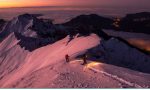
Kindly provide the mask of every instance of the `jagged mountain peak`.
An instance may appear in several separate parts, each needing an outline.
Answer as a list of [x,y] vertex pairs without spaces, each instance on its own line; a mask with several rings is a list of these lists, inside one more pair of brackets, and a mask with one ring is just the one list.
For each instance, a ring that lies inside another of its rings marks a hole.
[[[20,46],[25,48],[27,50],[31,51],[37,48],[41,47],[50,43],[53,42],[53,38],[49,36],[48,35],[52,34],[54,29],[54,25],[49,21],[51,20],[40,19],[36,17],[40,16],[40,14],[39,14],[22,14],[24,15],[20,15],[14,18],[6,24],[6,25],[3,30],[0,34],[2,41],[12,33],[14,33],[14,36],[19,40],[18,45],[20,45]],[[43,37],[44,36],[46,37]]]
[[[48,21],[47,19],[47,21],[43,19],[38,19],[37,17],[41,15],[39,14],[22,14],[24,15],[20,15],[14,18],[8,22],[0,34],[0,35],[2,38],[3,39],[7,37],[10,33],[15,32],[20,33],[25,36],[29,37],[33,36],[31,37],[35,37],[39,36],[35,34],[37,33],[38,35],[40,31],[47,32],[47,30],[51,29],[52,24],[53,25],[50,21],[50,20]],[[48,23],[50,24],[47,24]]]
[[19,15],[18,18],[23,19],[21,18],[30,19],[36,18],[43,15],[41,14],[34,14],[24,13],[26,14]]

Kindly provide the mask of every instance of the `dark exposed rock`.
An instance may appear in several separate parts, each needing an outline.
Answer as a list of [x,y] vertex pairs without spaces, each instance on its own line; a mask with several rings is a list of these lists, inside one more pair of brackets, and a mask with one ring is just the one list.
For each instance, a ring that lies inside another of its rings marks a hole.
[[120,30],[131,32],[142,33],[150,34],[150,12],[144,12],[140,13],[130,14],[126,15],[126,17],[122,18],[121,22],[120,23]]
[[32,51],[36,49],[47,45],[55,42],[53,39],[49,38],[40,38],[26,37],[22,35],[19,33],[15,32],[15,35],[18,40],[21,40],[18,42],[18,46],[19,44],[23,49],[24,47],[26,51],[27,50]]
[[0,30],[1,32],[2,28],[6,22],[4,19],[0,19]]
[[89,15],[82,15],[78,16],[75,18],[74,18],[68,22],[63,24],[63,25],[67,26],[71,26],[72,27],[77,28],[81,26],[96,27],[102,28],[109,29],[112,27],[113,20],[108,18],[103,17],[95,14],[91,14]]
[[106,40],[110,38],[110,36],[109,36],[105,33],[102,31],[102,28],[108,29],[112,28],[112,26],[113,20],[108,18],[102,17],[95,14],[92,14],[88,15],[82,15],[78,16],[75,18],[74,18],[68,22],[63,24],[61,25],[63,25],[70,28],[71,29],[67,31],[70,31],[70,35],[74,35],[78,33],[81,35],[86,36],[91,35],[89,34],[94,33],[98,35],[104,39],[106,39]]
[[[1,33],[6,22],[4,19],[0,19],[0,33]],[[1,42],[3,38],[1,36],[0,38],[0,42]]]

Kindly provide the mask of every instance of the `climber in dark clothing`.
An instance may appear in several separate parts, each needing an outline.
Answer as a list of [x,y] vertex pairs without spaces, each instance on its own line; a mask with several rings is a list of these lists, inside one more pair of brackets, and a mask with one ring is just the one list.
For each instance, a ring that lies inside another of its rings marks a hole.
[[83,64],[82,65],[88,64],[87,63],[87,55],[85,53],[83,56]]
[[70,61],[69,56],[67,53],[65,56],[66,62],[69,62]]

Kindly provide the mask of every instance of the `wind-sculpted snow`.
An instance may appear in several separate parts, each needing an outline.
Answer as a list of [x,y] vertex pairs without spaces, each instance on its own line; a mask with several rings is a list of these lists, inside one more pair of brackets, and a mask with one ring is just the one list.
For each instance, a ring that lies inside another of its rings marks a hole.
[[[86,51],[86,50],[91,48],[94,47],[99,44],[99,40],[100,40],[98,36],[94,34],[91,35],[86,37],[79,37],[74,39],[67,45],[69,39],[68,38],[70,37],[67,37],[51,45],[48,45],[44,47],[38,49],[29,53],[28,54],[23,60],[24,60],[23,64],[18,68],[11,73],[2,78],[0,82],[0,87],[8,87],[12,85],[13,83],[22,78],[26,75],[30,73],[45,67],[50,65],[58,63],[62,61],[64,61],[64,57],[67,53],[68,54],[72,57],[75,57],[81,54]],[[18,52],[22,55],[19,55],[19,54],[14,57],[14,59],[18,60],[17,58],[18,57],[22,57],[23,59],[24,54],[22,52]],[[13,60],[14,63],[17,63],[15,62],[17,61]],[[10,61],[12,59],[8,57]],[[9,65],[7,66],[12,66],[8,64],[10,63],[6,63]],[[11,56],[10,54],[7,56]],[[21,47],[19,50],[21,49],[22,51]],[[10,51],[13,52],[15,51]],[[19,60],[21,62],[23,61],[21,61]],[[6,62],[8,62],[7,60]],[[17,65],[19,65],[18,63]],[[80,45],[81,44],[83,45]],[[4,60],[5,62],[5,59]]]
[[20,45],[16,44],[19,42],[16,38],[13,32],[12,34],[11,34],[4,40],[2,40],[4,41],[0,43],[0,53],[1,51],[0,56],[0,80],[3,79],[3,78],[11,73],[21,66],[21,64],[25,62],[25,59],[28,53],[29,52],[20,47]]
[[7,38],[4,39],[6,40],[2,40],[4,41],[0,43],[0,53],[1,51],[0,55],[1,54],[6,51],[13,47],[14,46],[19,42],[16,38],[14,34],[15,33],[11,33]]

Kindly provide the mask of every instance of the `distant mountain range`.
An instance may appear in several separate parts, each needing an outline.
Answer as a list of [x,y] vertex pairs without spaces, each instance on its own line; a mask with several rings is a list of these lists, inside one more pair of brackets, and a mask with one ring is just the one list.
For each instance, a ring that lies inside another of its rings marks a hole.
[[[95,28],[109,29],[122,31],[129,32],[141,33],[150,34],[150,12],[140,12],[142,13],[128,14],[124,17],[122,18],[116,18],[118,17],[111,19],[113,18],[108,18],[100,16],[95,14],[87,15],[81,15],[76,17],[65,23],[64,23],[60,25],[69,26],[71,29],[71,27],[76,28],[78,28],[82,26],[88,27],[87,26],[90,28],[97,27]],[[5,21],[2,19],[0,19],[0,31],[1,29],[4,25]],[[39,16],[39,14],[36,14],[36,16]]]
[[119,29],[123,31],[133,32],[142,33],[150,34],[150,12],[141,12],[143,13],[129,14],[125,16],[127,17],[122,18],[120,22],[120,26]]
[[84,25],[85,27],[88,26],[98,27],[104,29],[109,29],[122,31],[129,32],[141,33],[150,34],[150,13],[148,12],[140,12],[142,13],[129,14],[122,18],[117,18],[117,17],[113,19],[108,18],[100,16],[95,14],[87,15],[82,15],[78,16],[75,18],[74,18],[68,22],[64,24],[70,26],[74,26],[78,27],[80,25]]

